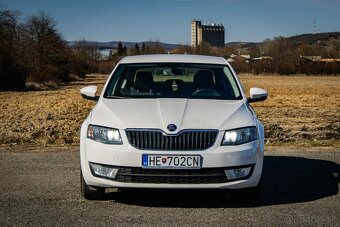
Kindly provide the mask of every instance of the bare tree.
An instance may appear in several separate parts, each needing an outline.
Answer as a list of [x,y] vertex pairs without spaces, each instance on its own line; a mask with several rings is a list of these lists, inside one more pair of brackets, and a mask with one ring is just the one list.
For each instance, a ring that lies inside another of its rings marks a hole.
[[18,39],[18,34],[19,32],[17,23],[19,14],[18,12],[4,9],[0,8],[0,90],[20,90],[24,89],[25,85],[25,72],[20,60],[19,56],[20,43]]
[[84,76],[88,73],[98,72],[99,68],[100,54],[99,47],[84,40],[83,40],[76,42],[72,47],[70,58],[71,63],[70,70],[73,73],[81,77],[86,77]]
[[174,54],[193,54],[194,52],[194,48],[190,47],[192,46],[186,45],[178,45],[180,46],[176,46],[178,47],[171,52]]
[[127,49],[125,45],[122,45],[124,44],[120,41],[118,42],[117,51],[117,56],[125,56],[127,53]]
[[140,53],[140,49],[138,43],[136,43],[133,48],[128,49],[128,55],[139,55]]
[[158,40],[155,42],[151,41],[144,43],[143,42],[142,50],[142,54],[164,54],[165,52],[165,50],[159,41]]
[[60,80],[64,81],[67,80],[69,74],[68,59],[68,49],[63,39],[56,29],[56,22],[44,12],[41,12],[36,15],[31,16],[27,18],[21,27],[23,32],[22,41],[25,46],[24,58],[27,66],[28,74],[28,79],[32,81],[41,82],[52,80],[56,81]]
[[296,72],[296,68],[299,61],[299,57],[298,53],[294,47],[286,38],[280,37],[276,37],[272,42],[271,48],[269,53],[273,58],[273,59],[272,63],[274,72],[281,74],[293,74]]

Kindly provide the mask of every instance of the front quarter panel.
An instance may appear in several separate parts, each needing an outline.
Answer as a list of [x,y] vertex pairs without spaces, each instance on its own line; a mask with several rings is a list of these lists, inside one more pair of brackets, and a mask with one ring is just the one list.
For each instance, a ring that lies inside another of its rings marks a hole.
[[87,159],[86,154],[86,145],[87,133],[87,129],[89,124],[89,120],[91,115],[91,112],[87,118],[86,118],[81,127],[80,136],[80,162],[82,174],[84,178],[84,180],[88,183],[86,179],[91,173],[89,168]]
[[257,127],[258,131],[259,141],[260,150],[264,153],[264,145],[265,141],[264,128],[262,123],[257,119]]

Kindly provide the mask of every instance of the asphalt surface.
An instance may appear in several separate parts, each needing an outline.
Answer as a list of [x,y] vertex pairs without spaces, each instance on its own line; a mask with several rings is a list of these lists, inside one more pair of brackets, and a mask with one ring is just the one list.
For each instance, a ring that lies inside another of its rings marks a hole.
[[100,201],[87,201],[81,197],[79,185],[79,156],[77,147],[62,148],[58,147],[49,148],[15,147],[0,147],[0,226],[110,226],[114,225],[173,226],[209,225],[213,226],[276,225],[313,225],[340,226],[340,198],[339,193],[340,149],[323,149],[319,148],[309,149],[270,148],[266,152],[264,172],[264,193],[262,199],[256,202],[246,201],[235,193],[212,191],[121,191],[110,190],[105,199]]

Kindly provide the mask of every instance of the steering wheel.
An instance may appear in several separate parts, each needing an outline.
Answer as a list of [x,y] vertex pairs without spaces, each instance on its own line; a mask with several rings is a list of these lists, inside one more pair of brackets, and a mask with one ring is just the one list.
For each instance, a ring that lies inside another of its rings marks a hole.
[[213,89],[206,88],[204,89],[200,89],[196,91],[191,95],[193,96],[220,96],[220,94]]

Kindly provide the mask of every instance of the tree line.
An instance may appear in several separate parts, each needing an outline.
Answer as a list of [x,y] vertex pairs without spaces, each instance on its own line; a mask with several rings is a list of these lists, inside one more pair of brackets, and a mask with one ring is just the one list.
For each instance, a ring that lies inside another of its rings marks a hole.
[[[253,44],[241,43],[221,48],[212,46],[205,42],[200,46],[195,48],[188,45],[180,45],[175,49],[169,52],[173,54],[185,54],[204,55],[219,56],[228,59],[233,55],[244,56],[249,56],[248,59],[239,58],[231,63],[237,72],[258,74],[263,73],[271,73],[287,75],[298,74],[316,75],[323,74],[331,74],[338,75],[340,72],[340,63],[338,59],[340,58],[340,36],[331,34],[329,37],[318,35],[324,38],[310,43],[296,43],[294,39],[281,37],[276,37],[271,40],[267,39],[262,43]],[[120,41],[117,48],[116,54],[112,55],[112,59],[120,58],[126,55],[151,54],[160,53],[166,53],[165,49],[157,42],[143,43],[141,48],[137,43],[135,46],[127,49]],[[312,60],[313,57],[327,59],[330,61],[324,61]]]
[[[281,37],[276,37],[271,40],[267,39],[262,43],[253,44],[241,43],[223,48],[213,47],[207,43],[203,43],[202,46],[195,48],[185,45],[180,46],[171,52],[174,53],[200,54],[207,55],[224,57],[225,59],[229,59],[231,55],[247,55],[251,58],[245,59],[237,58],[231,63],[237,72],[252,73],[256,74],[265,73],[271,73],[287,75],[298,74],[316,75],[323,74],[340,74],[340,63],[338,59],[340,58],[340,37],[338,36],[333,36],[311,43],[306,43],[298,44],[289,38]],[[322,58],[326,61],[310,60],[314,57]]]
[[112,50],[111,51],[107,60],[103,60],[98,63],[99,64],[98,66],[99,70],[98,72],[106,74],[106,73],[110,73],[115,65],[125,56],[139,55],[154,54],[163,54],[167,53],[165,49],[161,44],[159,41],[150,41],[144,42],[140,44],[136,43],[133,47],[128,48],[120,41],[119,41],[116,49]]

